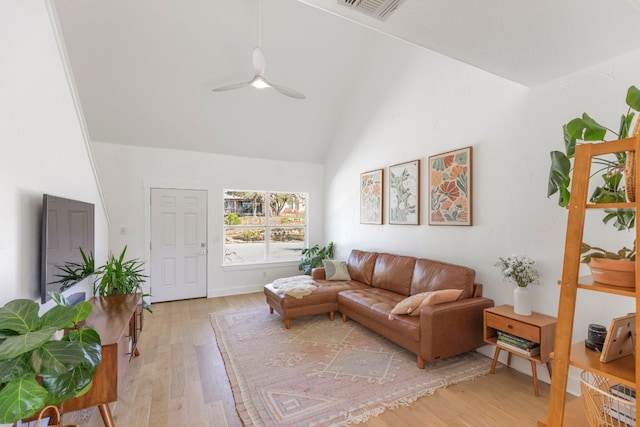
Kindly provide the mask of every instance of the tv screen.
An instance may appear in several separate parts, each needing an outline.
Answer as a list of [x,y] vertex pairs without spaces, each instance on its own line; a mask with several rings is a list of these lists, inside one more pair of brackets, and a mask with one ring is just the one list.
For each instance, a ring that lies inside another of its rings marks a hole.
[[43,198],[42,221],[41,281],[40,291],[42,304],[51,299],[49,292],[60,292],[63,286],[58,276],[63,274],[62,267],[69,263],[83,264],[81,249],[87,256],[94,253],[94,235],[95,225],[94,204],[45,194]]

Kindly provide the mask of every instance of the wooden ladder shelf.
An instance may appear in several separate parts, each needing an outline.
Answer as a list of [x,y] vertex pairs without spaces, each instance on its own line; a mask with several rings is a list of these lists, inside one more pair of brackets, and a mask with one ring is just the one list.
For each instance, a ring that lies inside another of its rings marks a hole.
[[[555,345],[553,374],[551,384],[548,412],[546,419],[538,422],[538,426],[561,427],[566,420],[568,426],[574,427],[576,419],[584,419],[584,415],[577,411],[583,411],[581,399],[577,399],[566,406],[565,401],[568,380],[569,366],[574,366],[613,380],[635,386],[640,383],[640,370],[634,368],[638,364],[640,353],[605,364],[600,363],[597,353],[591,354],[584,347],[584,342],[573,343],[572,338],[578,289],[610,293],[636,298],[636,313],[639,307],[640,275],[636,273],[636,289],[618,288],[594,283],[589,279],[579,278],[580,261],[586,210],[595,209],[637,208],[637,202],[631,203],[588,204],[589,181],[593,157],[605,155],[611,153],[633,151],[638,152],[640,148],[640,136],[601,143],[577,145],[572,180],[562,274]],[[640,190],[640,173],[636,173],[636,188]],[[635,238],[640,243],[640,229],[636,226]],[[640,331],[640,317],[636,316],[636,329]],[[636,419],[640,419],[636,407]]]

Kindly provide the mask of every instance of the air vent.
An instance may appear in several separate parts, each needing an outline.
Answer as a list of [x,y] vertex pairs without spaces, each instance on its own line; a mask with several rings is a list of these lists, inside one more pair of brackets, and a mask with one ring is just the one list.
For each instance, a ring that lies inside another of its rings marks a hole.
[[405,0],[338,0],[338,4],[345,6],[358,11],[362,13],[376,18],[380,20],[384,20]]

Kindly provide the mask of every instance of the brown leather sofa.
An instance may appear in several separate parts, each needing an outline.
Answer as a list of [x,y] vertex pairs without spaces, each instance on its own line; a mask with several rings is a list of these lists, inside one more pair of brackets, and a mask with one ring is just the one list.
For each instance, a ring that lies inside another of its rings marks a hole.
[[[312,294],[299,299],[290,296],[277,294],[271,285],[266,285],[264,291],[271,312],[276,311],[284,318],[286,327],[290,328],[290,318],[327,313],[333,321],[335,311],[340,311],[345,322],[349,317],[417,355],[418,367],[422,369],[425,361],[432,362],[475,349],[483,345],[482,321],[484,309],[494,305],[493,300],[482,297],[482,284],[475,284],[475,271],[466,267],[432,260],[382,253],[352,250],[347,262],[350,281],[326,281],[323,268],[315,269],[312,274],[318,287]],[[419,316],[395,315],[389,316],[396,304],[412,294],[442,289],[461,289],[462,293],[456,301],[422,307]]]

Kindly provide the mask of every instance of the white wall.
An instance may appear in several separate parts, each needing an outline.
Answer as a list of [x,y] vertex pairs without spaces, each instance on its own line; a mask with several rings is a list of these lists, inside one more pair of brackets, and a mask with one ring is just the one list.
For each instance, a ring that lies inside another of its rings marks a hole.
[[102,143],[93,143],[98,169],[110,215],[109,248],[118,254],[127,243],[127,256],[149,261],[149,200],[150,188],[174,188],[206,190],[208,194],[208,297],[261,291],[264,285],[276,278],[300,274],[296,263],[261,264],[249,267],[222,267],[223,215],[223,189],[260,190],[308,193],[309,244],[326,245],[322,238],[323,228],[323,169],[320,165],[234,157],[188,151],[134,147]]
[[[356,88],[325,165],[325,239],[336,242],[337,258],[346,258],[352,248],[428,257],[470,266],[476,270],[478,283],[484,283],[484,294],[499,304],[513,304],[513,285],[503,282],[497,269],[493,265],[498,257],[516,253],[531,256],[537,260],[543,284],[533,287],[535,311],[557,316],[559,289],[557,282],[561,275],[567,213],[546,196],[550,150],[563,150],[562,124],[586,111],[617,130],[620,115],[626,110],[624,101],[627,87],[638,83],[637,72],[640,65],[640,54],[630,55],[534,89],[528,89],[447,58],[382,36],[375,56],[365,68],[369,70]],[[385,168],[385,217],[388,209],[388,166],[415,159],[422,161],[420,226],[388,225],[364,225],[359,223],[359,174],[373,169]],[[425,166],[428,156],[473,145],[473,227],[427,226],[428,179]],[[574,340],[584,339],[588,323],[609,324],[610,319],[636,310],[631,298],[580,292],[574,334]],[[599,217],[591,223],[596,237],[606,231],[608,240],[624,238],[627,245],[632,244],[632,237],[602,226]],[[530,374],[530,365],[519,359],[515,363],[516,368]],[[577,393],[580,387],[573,369],[570,390]],[[542,380],[549,382],[547,371],[541,367],[538,374]],[[492,356],[493,350],[485,346],[481,351]]]
[[[85,144],[81,119],[77,113],[50,19],[46,1],[38,0],[3,0],[0,4],[0,102],[0,141],[2,156],[0,163],[0,205],[2,209],[0,225],[0,306],[15,298],[39,299],[41,218],[43,192],[96,204],[96,260],[105,259],[107,244],[107,220],[91,165],[91,154]],[[67,292],[90,291],[90,285],[85,281],[84,285],[74,287]]]

